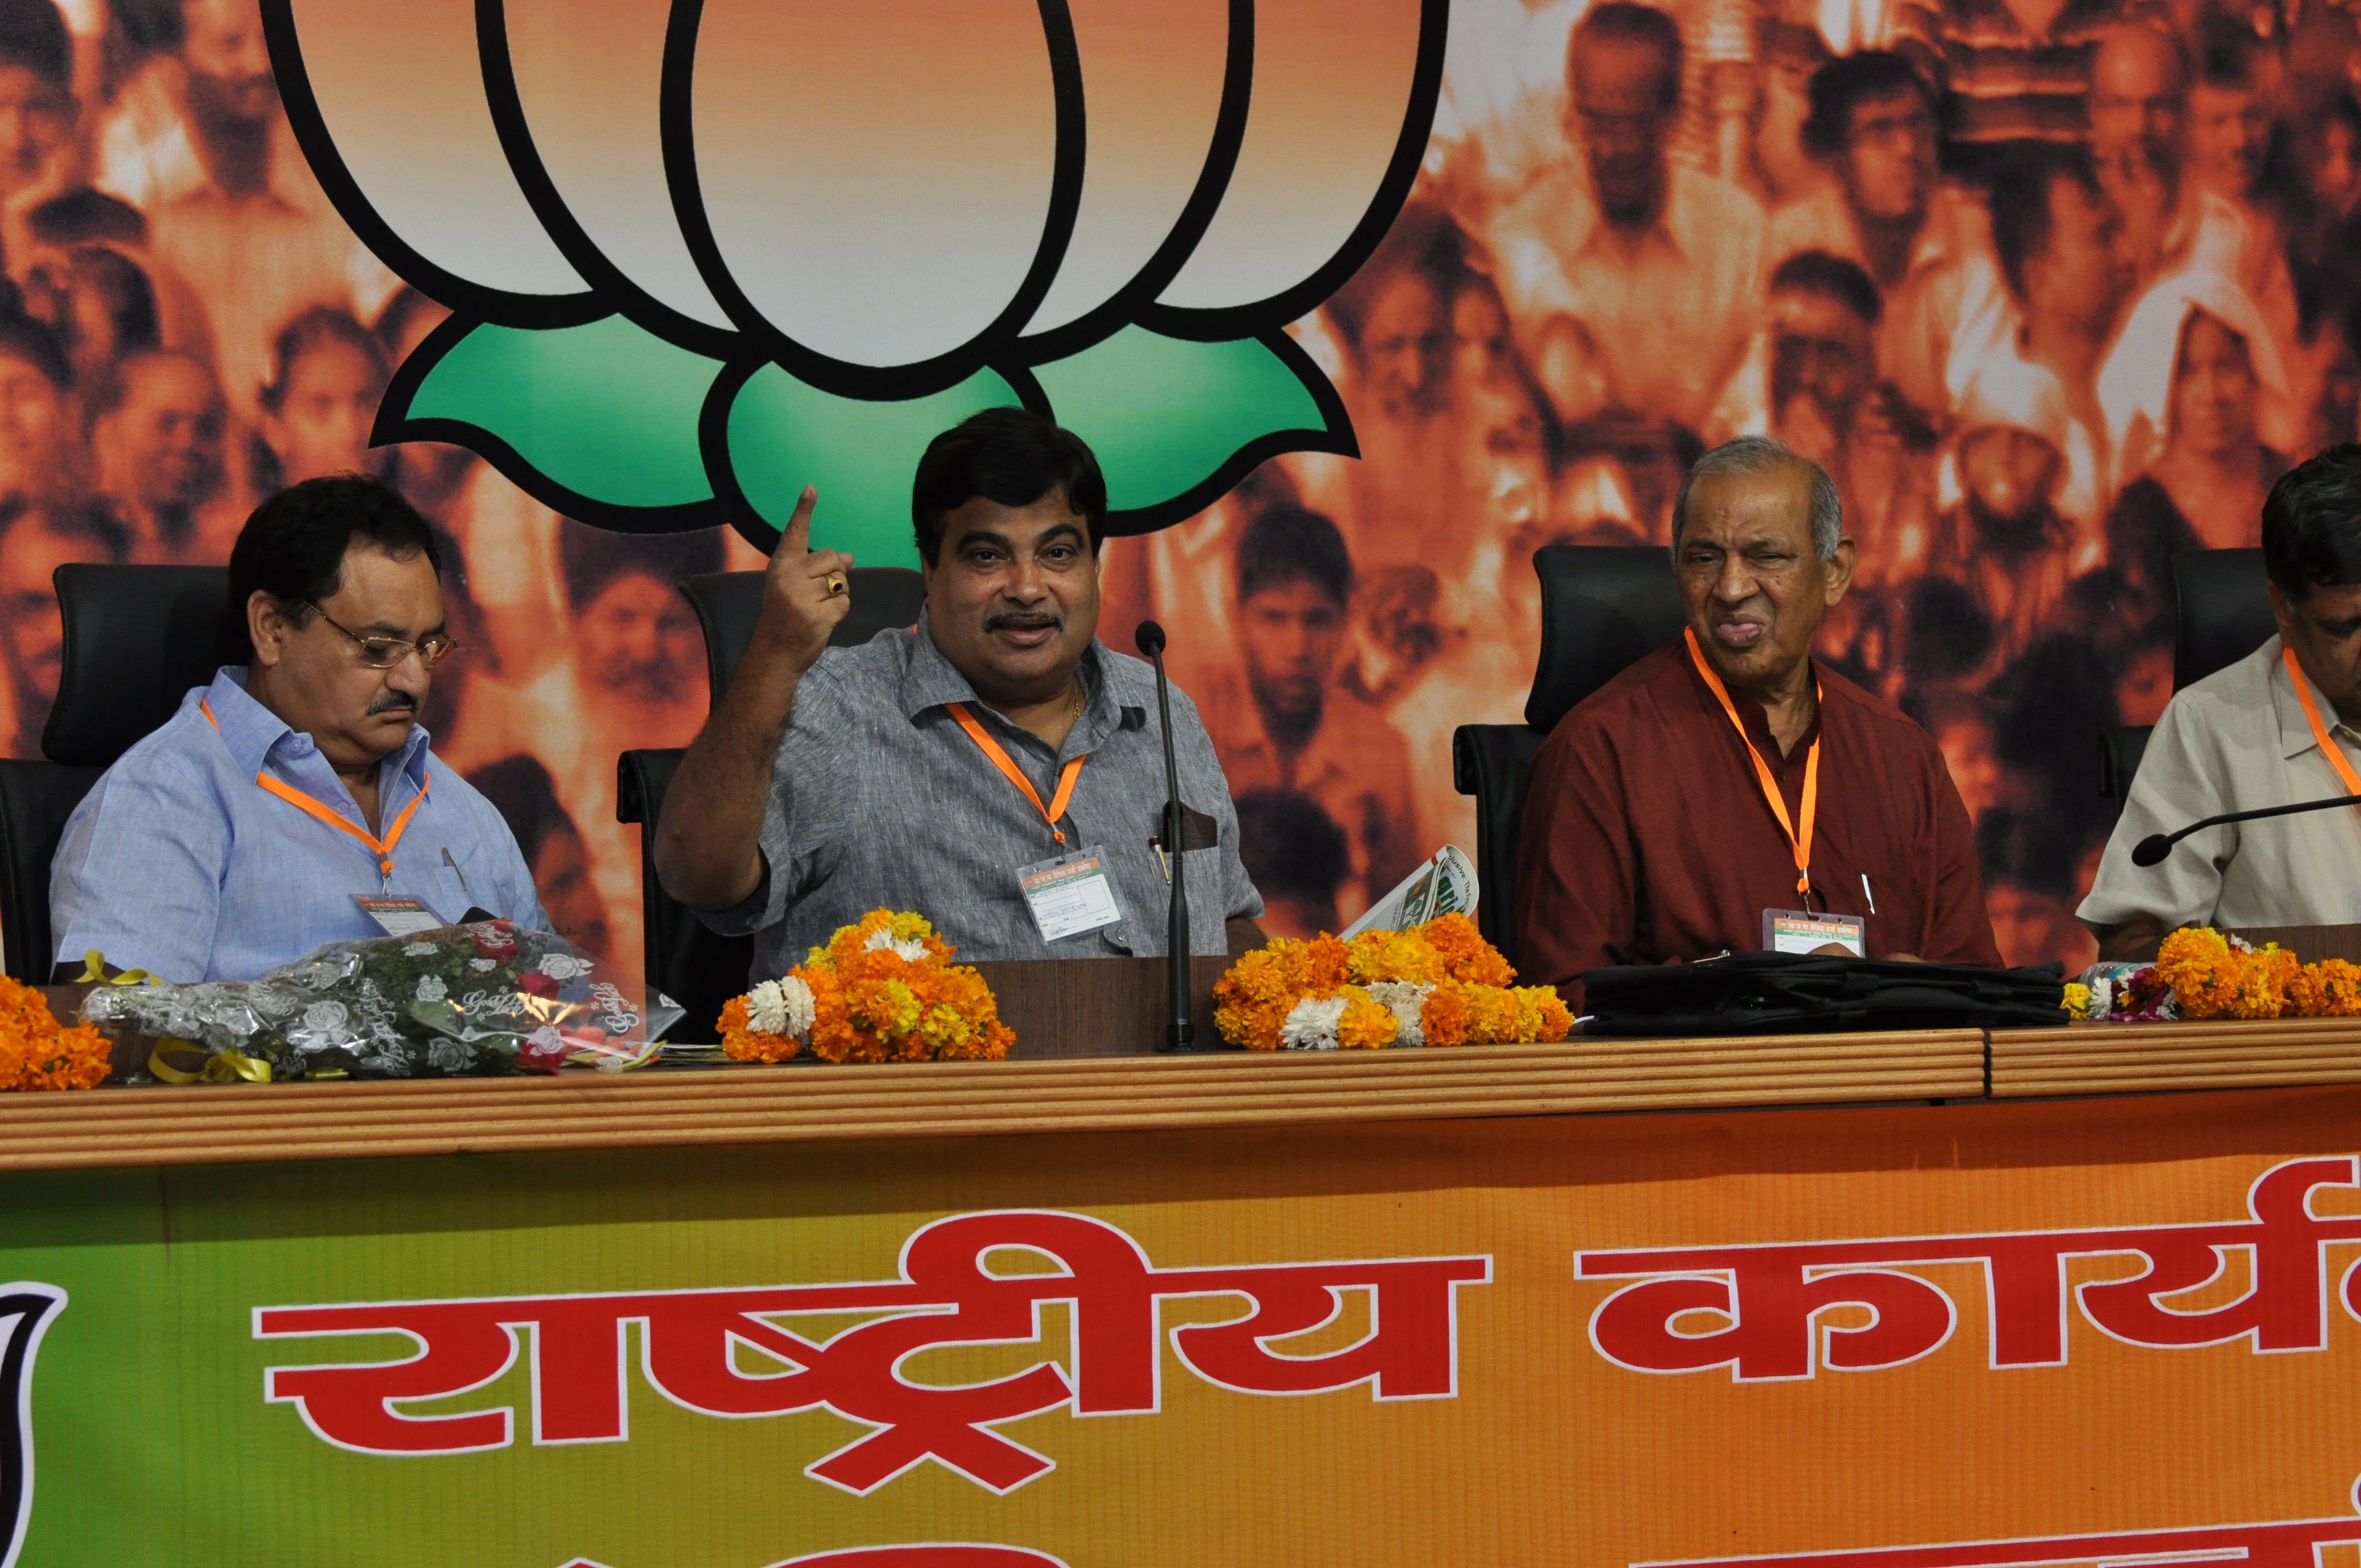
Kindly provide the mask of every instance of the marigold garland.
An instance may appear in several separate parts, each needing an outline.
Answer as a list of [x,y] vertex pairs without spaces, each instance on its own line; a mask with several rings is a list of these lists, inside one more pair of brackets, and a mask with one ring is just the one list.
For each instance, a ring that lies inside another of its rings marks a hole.
[[1239,959],[1215,988],[1215,1026],[1229,1044],[1257,1050],[1289,1048],[1379,1048],[1399,1044],[1439,1046],[1559,1041],[1572,1030],[1572,1016],[1551,987],[1511,988],[1516,972],[1464,915],[1448,915],[1407,930],[1370,931],[1347,943],[1325,933],[1308,939],[1279,938]]
[[2305,965],[2295,953],[2274,943],[2257,948],[2210,927],[2182,927],[2163,939],[2156,963],[2125,977],[2106,1006],[2091,1005],[2091,1015],[2115,1019],[2181,1018],[2185,1019],[2361,1016],[2361,966],[2334,959]]
[[108,1077],[112,1068],[110,1044],[93,1025],[60,1026],[39,991],[0,976],[0,1092],[93,1089]]
[[776,981],[764,982],[726,1004],[718,1022],[725,1052],[732,1059],[772,1062],[794,1058],[806,1049],[829,1063],[1003,1058],[1016,1036],[998,1018],[996,999],[975,969],[949,962],[956,948],[939,939],[924,916],[881,908],[836,931],[827,945],[810,948],[805,962]]

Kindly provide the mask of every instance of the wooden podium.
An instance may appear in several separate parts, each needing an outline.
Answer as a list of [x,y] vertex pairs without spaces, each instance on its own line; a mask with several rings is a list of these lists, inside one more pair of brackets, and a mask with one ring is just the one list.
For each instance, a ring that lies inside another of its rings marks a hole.
[[[1162,1047],[1168,1017],[1167,963],[1162,957],[1057,960],[980,961],[974,966],[995,994],[1001,1019],[1017,1034],[1011,1059],[1034,1060],[1149,1055]],[[1225,1049],[1213,1024],[1213,988],[1234,960],[1221,955],[1191,957],[1191,1013],[1198,1049]]]

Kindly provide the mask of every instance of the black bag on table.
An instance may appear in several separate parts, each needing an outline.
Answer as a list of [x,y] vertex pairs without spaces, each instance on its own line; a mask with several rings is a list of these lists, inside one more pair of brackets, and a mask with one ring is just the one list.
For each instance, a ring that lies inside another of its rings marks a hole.
[[2004,969],[1754,951],[1691,963],[1609,968],[1585,972],[1585,1036],[1693,1036],[1979,1027],[1998,1028],[2062,1025],[2063,965]]

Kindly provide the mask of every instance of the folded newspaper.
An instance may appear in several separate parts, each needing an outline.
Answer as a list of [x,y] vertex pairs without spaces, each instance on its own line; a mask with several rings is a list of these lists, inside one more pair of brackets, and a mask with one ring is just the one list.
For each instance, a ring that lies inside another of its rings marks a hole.
[[1447,914],[1475,915],[1480,890],[1471,859],[1456,846],[1447,844],[1356,920],[1339,937],[1347,940],[1367,931],[1381,929],[1403,930]]

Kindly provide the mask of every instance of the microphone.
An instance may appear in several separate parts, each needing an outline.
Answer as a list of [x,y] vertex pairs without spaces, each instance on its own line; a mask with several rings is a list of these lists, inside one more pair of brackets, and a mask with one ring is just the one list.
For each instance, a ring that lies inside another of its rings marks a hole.
[[1183,808],[1178,782],[1177,757],[1170,707],[1169,685],[1162,658],[1167,643],[1166,631],[1154,620],[1144,620],[1136,629],[1135,638],[1139,652],[1155,665],[1168,791],[1162,835],[1170,873],[1170,894],[1168,927],[1168,976],[1170,1012],[1164,1051],[1186,1051],[1194,1049],[1194,1030],[1190,1016],[1190,922],[1185,883],[1184,829]]
[[2142,840],[2130,851],[2134,865],[2147,869],[2161,863],[2182,839],[2210,827],[2307,812],[2345,806],[2361,806],[2361,795],[2349,795],[2296,804],[2218,815],[2195,822],[2169,835],[2156,834]]

